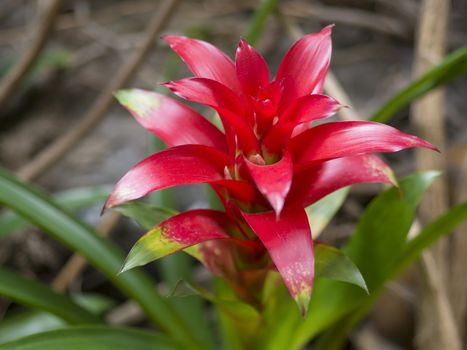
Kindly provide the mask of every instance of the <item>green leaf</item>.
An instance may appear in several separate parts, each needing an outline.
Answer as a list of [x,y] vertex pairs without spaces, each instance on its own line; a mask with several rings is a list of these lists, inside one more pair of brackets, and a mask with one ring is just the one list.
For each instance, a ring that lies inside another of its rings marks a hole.
[[467,202],[466,202],[451,208],[447,213],[442,215],[432,222],[424,227],[415,238],[407,242],[398,260],[394,269],[394,275],[396,275],[404,270],[417,259],[425,249],[431,245],[437,240],[443,236],[451,232],[460,224],[467,220]]
[[314,251],[315,255],[315,277],[320,277],[345,282],[356,285],[364,290],[368,293],[368,289],[362,274],[349,257],[348,257],[340,250],[334,247],[320,243],[315,245]]
[[96,234],[94,230],[74,218],[62,210],[42,193],[38,190],[17,180],[5,170],[0,169],[0,202],[9,207],[35,224],[56,239],[62,242],[71,249],[80,253],[93,265],[106,275],[112,282],[131,298],[138,302],[150,320],[157,324],[163,330],[175,336],[182,338],[193,347],[197,348],[198,342],[192,332],[173,309],[157,292],[150,278],[141,271],[131,271],[121,275],[116,275],[124,261],[123,255],[119,249],[107,239]]
[[415,80],[399,92],[379,109],[370,119],[378,122],[387,122],[400,110],[416,99],[422,96],[428,92],[455,79],[467,74],[467,46],[464,46],[445,57],[442,62],[432,68],[420,77]]
[[350,187],[345,187],[328,195],[312,205],[306,208],[306,211],[310,225],[311,230],[314,240],[318,237],[333,218],[344,202],[348,194]]
[[177,211],[166,208],[163,208],[156,205],[139,201],[134,201],[113,208],[123,215],[129,217],[133,219],[137,222],[144,228],[149,230],[159,223],[177,214]]
[[130,349],[141,350],[163,350],[184,349],[172,340],[162,335],[156,333],[129,328],[102,326],[96,326],[94,327],[74,327],[66,329],[56,330],[33,335],[0,345],[0,350],[107,350],[126,350]]
[[267,349],[280,349],[286,347],[290,349],[299,349],[311,339],[321,332],[364,304],[388,277],[391,272],[391,268],[396,261],[405,244],[406,236],[413,220],[416,206],[424,192],[439,174],[438,172],[427,172],[412,175],[399,182],[400,188],[391,188],[378,196],[369,204],[348,244],[343,250],[360,270],[369,289],[370,296],[360,289],[352,285],[336,281],[321,279],[316,280],[308,317],[303,322],[297,317],[293,318],[290,310],[287,315],[278,316],[289,321],[283,325],[284,330],[274,330]]
[[61,318],[71,324],[87,324],[85,323],[98,324],[103,322],[99,317],[87,311],[76,304],[70,299],[65,296],[55,292],[47,286],[39,282],[23,277],[17,273],[0,268],[0,295],[21,304],[39,309],[53,314]]
[[[53,196],[53,201],[60,206],[70,211],[78,210],[84,208],[94,205],[105,200],[110,192],[110,186],[96,186],[94,187],[90,187],[78,188],[60,192]],[[8,212],[0,216],[0,238],[3,238],[16,231],[27,227],[31,224],[25,219],[13,212]]]
[[[417,259],[418,259],[422,252],[438,239],[455,229],[456,226],[467,220],[467,203],[454,207],[431,223],[424,227],[416,237],[406,243],[400,255],[387,278],[388,279],[396,277]],[[377,291],[369,298],[366,301],[363,305],[350,314],[346,316],[331,328],[319,339],[315,346],[317,350],[337,350],[341,348],[345,341],[347,335],[355,325],[363,319],[384,289],[384,283],[381,283]]]
[[400,188],[393,188],[383,193],[368,205],[344,251],[360,269],[371,292],[379,287],[382,282],[386,279],[390,270],[397,259],[406,241],[406,238],[413,221],[416,207],[421,199],[423,194],[439,174],[439,172],[427,172],[410,176],[401,181]]
[[[2,343],[30,335],[56,329],[66,328],[68,325],[64,320],[50,313],[36,310],[26,310],[24,311],[15,313],[4,318],[0,323],[0,343]],[[93,314],[100,315],[115,305],[114,301],[105,296],[97,294],[76,294],[71,296],[72,300],[85,309]]]

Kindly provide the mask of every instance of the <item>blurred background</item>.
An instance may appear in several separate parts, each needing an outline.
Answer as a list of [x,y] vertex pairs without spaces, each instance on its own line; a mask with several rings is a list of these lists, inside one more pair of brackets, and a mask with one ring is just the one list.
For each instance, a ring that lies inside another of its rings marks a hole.
[[[134,87],[164,91],[161,82],[191,75],[160,37],[165,33],[182,34],[210,41],[233,57],[239,37],[247,35],[254,20],[263,28],[255,32],[257,47],[266,58],[274,74],[286,50],[303,33],[319,31],[323,26],[334,23],[333,40],[332,77],[326,93],[352,107],[336,118],[369,119],[381,105],[412,80],[441,61],[446,54],[467,44],[467,0],[281,0],[269,16],[256,13],[260,0],[194,0],[172,1],[138,0],[0,0],[0,165],[54,193],[83,187],[104,199],[108,190],[131,166],[161,145],[154,141],[113,98],[112,93],[121,88]],[[352,349],[457,349],[459,341],[464,344],[467,306],[467,229],[465,225],[459,231],[436,246],[421,265],[413,268],[398,281],[389,284],[384,295],[364,323],[352,332],[347,345]],[[439,169],[445,173],[426,196],[419,213],[420,222],[428,222],[454,204],[467,199],[467,79],[463,76],[399,112],[390,120],[390,124],[425,138],[441,149],[442,155],[410,151],[386,157],[399,177],[419,169]],[[63,269],[71,253],[36,229],[23,229],[16,234],[0,240],[0,264],[51,283],[59,290],[96,291],[120,297],[107,281],[94,270],[76,262],[65,273]],[[381,190],[380,186],[354,186],[350,196],[320,238],[335,245],[345,242],[367,203]],[[130,221],[110,216],[100,217],[101,203],[78,211],[79,216],[105,234],[110,234],[127,252],[142,230]],[[209,194],[203,186],[180,189],[168,205],[181,210],[208,205]],[[138,324],[140,315],[130,307],[113,315],[121,324]],[[0,319],[14,306],[0,298]],[[206,278],[201,270],[199,279]],[[200,110],[208,116],[210,111]]]

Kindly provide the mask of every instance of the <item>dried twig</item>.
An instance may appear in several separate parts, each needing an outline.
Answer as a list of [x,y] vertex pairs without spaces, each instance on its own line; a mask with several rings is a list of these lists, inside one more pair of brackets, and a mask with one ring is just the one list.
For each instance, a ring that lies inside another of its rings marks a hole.
[[[109,85],[108,89],[102,93],[96,102],[91,108],[89,112],[75,129],[65,135],[40,154],[38,158],[20,171],[19,176],[26,179],[31,179],[37,177],[51,165],[61,158],[93,128],[101,119],[113,100],[113,92],[126,84],[131,77],[137,70],[152,47],[155,38],[175,12],[175,9],[179,2],[178,0],[166,0],[161,10],[154,18],[149,26],[142,46],[127,63],[116,77]],[[64,291],[85,266],[86,262],[81,256],[74,254],[59,273],[52,284],[54,289],[58,291]],[[97,232],[104,236],[108,235],[112,229],[117,223],[120,217],[119,213],[110,213],[105,215],[97,228]]]
[[113,93],[127,83],[140,66],[146,56],[154,44],[155,39],[159,34],[173,14],[180,0],[166,0],[149,25],[145,38],[141,46],[132,56],[128,61],[110,82],[106,89],[105,88],[96,101],[80,122],[69,131],[45,149],[31,162],[19,170],[18,176],[23,179],[30,180],[36,178],[64,156],[67,152],[87,135],[97,124],[102,119],[114,100]]
[[285,15],[301,18],[307,18],[314,17],[321,21],[344,24],[369,29],[376,32],[392,35],[404,39],[410,39],[411,33],[411,28],[404,22],[399,19],[362,10],[353,8],[348,8],[332,6],[326,6],[320,5],[315,2],[312,4],[308,4],[300,2],[292,2],[282,7]]
[[[86,260],[81,256],[75,253],[66,263],[55,278],[52,283],[52,288],[59,292],[63,292],[67,289],[70,284],[82,271],[86,265]],[[118,222],[120,218],[119,214],[115,212],[110,212],[103,216],[103,217],[96,229],[97,233],[103,236],[108,236],[114,227]]]
[[53,28],[56,17],[60,9],[63,0],[50,0],[46,9],[36,28],[34,28],[34,38],[32,43],[15,66],[13,67],[2,81],[0,87],[0,106],[2,106],[14,92],[15,90],[32,67],[36,59],[45,45],[49,34]]
[[[450,349],[454,350],[461,349],[461,343],[457,330],[448,296],[446,279],[448,268],[448,239],[441,239],[432,250],[424,253],[422,259],[422,281],[423,287],[420,292],[420,298],[416,342],[419,349]],[[423,0],[421,8],[420,21],[417,34],[416,51],[414,63],[415,75],[419,75],[441,60],[445,52],[448,17],[449,15],[450,1],[442,0]],[[411,119],[418,135],[429,140],[442,150],[445,149],[444,128],[444,90],[437,90],[422,98],[413,104]],[[448,208],[448,196],[446,183],[444,179],[440,177],[426,193],[420,207],[420,216],[422,223],[430,221],[445,212]],[[434,169],[445,169],[444,158],[436,154],[422,150],[416,150],[417,168],[421,170]]]
[[[327,93],[331,96],[336,99],[343,105],[351,107],[352,105],[350,98],[336,77],[331,70],[329,70],[326,79],[324,88]],[[293,40],[297,40],[303,36],[303,32],[296,26],[291,23],[285,16],[281,6],[277,12],[277,16],[279,21],[284,28],[288,34]],[[339,112],[340,119],[349,120],[358,120],[362,118],[356,113],[354,109],[350,108],[342,108]]]

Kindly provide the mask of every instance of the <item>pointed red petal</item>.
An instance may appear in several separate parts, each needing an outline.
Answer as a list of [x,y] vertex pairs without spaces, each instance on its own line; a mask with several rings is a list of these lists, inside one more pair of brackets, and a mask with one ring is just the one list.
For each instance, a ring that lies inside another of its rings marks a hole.
[[299,202],[305,207],[314,203],[329,194],[343,187],[354,184],[363,183],[387,183],[395,185],[396,181],[390,167],[379,158],[373,155],[367,154],[363,155],[333,159],[311,166],[295,174],[293,187],[289,196],[289,201],[294,203]]
[[269,83],[269,73],[267,65],[264,59],[259,52],[252,47],[242,38],[236,52],[236,62],[235,60],[237,76],[244,93],[251,96],[256,97],[259,88],[266,88]]
[[314,33],[306,35],[296,42],[289,50],[285,56],[279,68],[277,75],[276,80],[284,79],[285,88],[281,104],[281,110],[283,110],[295,99],[311,93],[321,93],[327,71],[329,66],[331,54],[331,30],[332,26],[327,26],[318,33]]
[[277,216],[279,216],[292,183],[293,171],[293,165],[292,160],[288,152],[285,152],[281,160],[271,165],[258,165],[246,159],[244,159],[253,180],[261,193],[266,197],[274,210]]
[[300,124],[307,123],[320,119],[329,117],[336,113],[341,106],[335,99],[324,95],[315,94],[303,96],[294,101],[281,115],[278,124],[273,127],[264,138],[263,143],[269,152],[276,153],[285,145],[292,134],[294,130],[298,132],[307,130],[310,126],[306,125],[301,126]]
[[302,163],[344,157],[364,153],[387,152],[396,152],[403,149],[415,147],[422,147],[435,150],[435,147],[429,143],[415,136],[407,134],[387,125],[373,122],[355,121],[341,121],[328,123],[316,126],[291,139],[289,145],[289,149],[294,159],[295,163]]
[[235,65],[233,61],[224,53],[211,44],[204,41],[181,36],[167,35],[162,38],[167,41],[173,50],[178,54],[195,76],[215,80],[227,86],[236,92],[240,91],[239,83],[236,74]]
[[329,117],[336,113],[341,106],[338,101],[325,95],[317,94],[301,96],[291,104],[280,117],[280,122],[291,122],[296,125],[301,123],[310,122],[315,120]]
[[211,240],[229,239],[228,230],[232,224],[227,215],[223,212],[211,210],[198,209],[179,214],[168,219],[155,226],[139,239],[129,253],[122,271],[125,271],[134,267],[143,265],[160,258],[197,244]]
[[223,153],[210,147],[201,145],[180,145],[157,153],[145,159],[132,168],[117,184],[112,191],[106,203],[106,207],[112,207],[128,201],[140,198],[151,192],[178,185],[205,183],[223,179],[224,175],[224,171],[227,161],[227,156]]
[[213,147],[226,152],[225,135],[217,128],[200,114],[187,106],[180,103],[175,100],[155,92],[136,89],[130,90],[122,90],[116,93],[116,97],[123,106],[127,108],[130,112],[141,125],[156,135],[170,147],[186,144],[200,144]]
[[226,130],[233,128],[240,142],[247,153],[251,150],[257,150],[258,146],[257,141],[252,129],[248,124],[245,117],[246,113],[240,100],[231,89],[216,81],[202,78],[191,78],[163,84],[177,95],[188,100],[204,104],[211,107],[217,111],[223,121]]
[[265,246],[284,281],[292,297],[296,300],[302,313],[305,314],[307,310],[312,291],[314,276],[314,261],[313,244],[307,216],[305,210],[301,207],[290,207],[284,209],[279,220],[277,220],[273,212],[254,214],[243,213],[244,218]]

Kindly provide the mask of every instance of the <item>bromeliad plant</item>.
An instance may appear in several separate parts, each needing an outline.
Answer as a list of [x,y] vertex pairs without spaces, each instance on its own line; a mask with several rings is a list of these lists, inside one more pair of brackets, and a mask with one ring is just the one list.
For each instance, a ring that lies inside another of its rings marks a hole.
[[302,313],[306,314],[312,292],[315,273],[314,258],[314,244],[305,208],[340,188],[357,183],[395,183],[391,169],[372,152],[393,152],[412,147],[435,148],[427,142],[383,124],[361,121],[344,121],[313,124],[335,114],[342,106],[335,99],[322,94],[331,55],[331,25],[316,33],[308,34],[295,43],[286,54],[273,81],[262,56],[242,38],[237,49],[235,62],[217,48],[206,42],[185,37],[168,35],[163,37],[187,65],[195,77],[163,84],[178,96],[214,108],[222,122],[223,132],[207,119],[189,107],[161,94],[137,89],[120,91],[116,95],[121,104],[127,108],[140,124],[164,141],[170,148],[149,156],[132,168],[117,184],[107,200],[106,207],[111,208],[142,197],[152,192],[177,185],[209,183],[222,203],[225,211],[203,209],[193,210],[176,215],[155,226],[138,241],[128,255],[124,271],[178,251],[183,250],[200,260],[213,274],[223,277],[242,300],[261,309],[261,294],[268,271],[277,270]]

